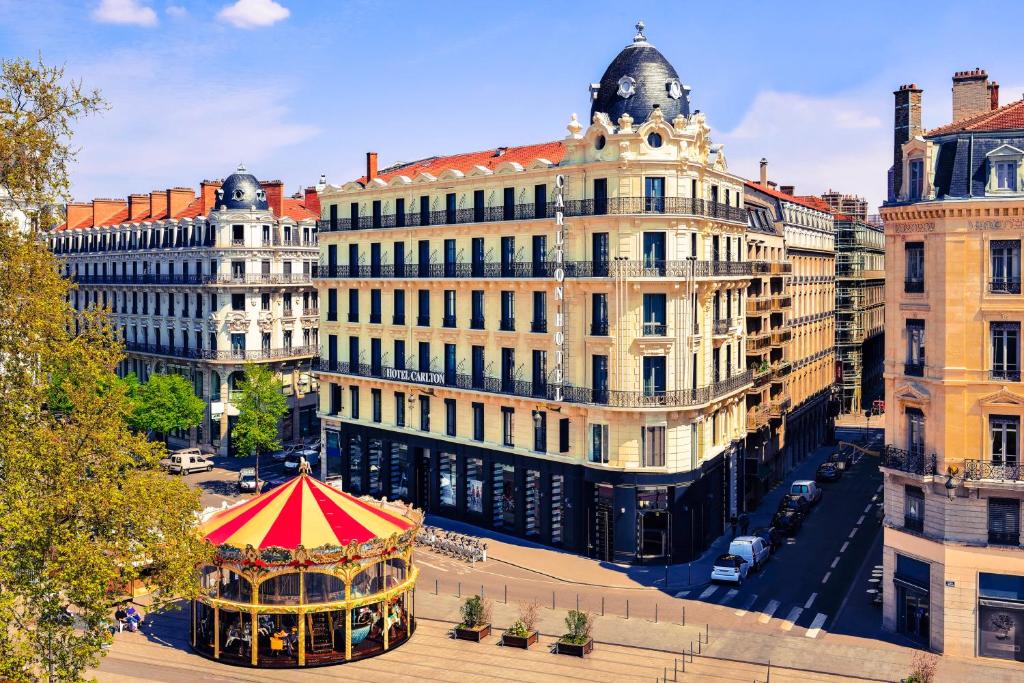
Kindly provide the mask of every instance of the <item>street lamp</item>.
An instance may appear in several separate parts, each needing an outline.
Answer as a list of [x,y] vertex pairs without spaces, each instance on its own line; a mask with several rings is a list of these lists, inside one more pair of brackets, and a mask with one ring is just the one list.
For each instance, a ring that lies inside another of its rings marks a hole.
[[948,499],[951,501],[955,500],[957,485],[954,481],[954,477],[957,472],[956,468],[951,466],[947,468],[947,479],[944,485],[947,493]]

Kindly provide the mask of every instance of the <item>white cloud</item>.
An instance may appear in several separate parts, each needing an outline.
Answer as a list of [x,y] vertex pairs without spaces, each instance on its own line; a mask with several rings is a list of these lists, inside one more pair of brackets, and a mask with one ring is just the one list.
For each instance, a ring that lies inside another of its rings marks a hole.
[[185,7],[177,5],[168,5],[165,10],[167,15],[177,19],[183,18],[188,16],[188,11]]
[[95,20],[104,23],[135,25],[146,27],[155,26],[158,22],[156,12],[150,7],[143,5],[137,0],[101,0],[92,15]]
[[872,213],[884,198],[892,151],[892,130],[884,123],[891,118],[892,101],[886,89],[872,86],[855,92],[819,97],[795,93],[768,91],[759,93],[735,129],[714,136],[718,142],[724,142],[731,172],[756,180],[759,173],[759,160],[763,157],[769,160],[769,178],[781,184],[795,185],[797,194],[819,194],[830,189],[866,197]]
[[273,0],[238,0],[233,4],[225,7],[218,13],[218,17],[238,28],[249,29],[269,26],[290,16],[290,11]]

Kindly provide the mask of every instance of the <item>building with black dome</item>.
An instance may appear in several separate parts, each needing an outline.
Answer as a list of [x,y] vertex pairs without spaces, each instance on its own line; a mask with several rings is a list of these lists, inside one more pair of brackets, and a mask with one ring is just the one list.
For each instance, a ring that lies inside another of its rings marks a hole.
[[233,400],[247,362],[266,363],[283,381],[290,408],[280,426],[283,442],[317,438],[316,387],[309,365],[319,346],[319,305],[312,278],[318,261],[316,219],[320,213],[316,188],[309,188],[301,195],[286,198],[282,181],[260,181],[242,166],[222,180],[202,181],[198,196],[192,188],[174,188],[117,199],[102,199],[67,205],[67,222],[50,236],[51,247],[64,261],[67,275],[79,285],[71,296],[78,310],[94,305],[107,307],[124,333],[126,356],[118,371],[123,375],[133,371],[143,382],[153,373],[179,373],[190,379],[208,407],[205,419],[198,428],[171,436],[172,446],[205,446],[225,453],[231,451],[230,433],[238,412]]

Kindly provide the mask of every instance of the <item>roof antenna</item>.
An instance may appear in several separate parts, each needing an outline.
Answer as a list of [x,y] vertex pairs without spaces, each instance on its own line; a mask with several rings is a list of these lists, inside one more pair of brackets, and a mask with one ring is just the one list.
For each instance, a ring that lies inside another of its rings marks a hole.
[[637,33],[633,39],[635,43],[646,42],[646,38],[644,34],[645,25],[642,19],[635,24],[635,28],[637,29]]

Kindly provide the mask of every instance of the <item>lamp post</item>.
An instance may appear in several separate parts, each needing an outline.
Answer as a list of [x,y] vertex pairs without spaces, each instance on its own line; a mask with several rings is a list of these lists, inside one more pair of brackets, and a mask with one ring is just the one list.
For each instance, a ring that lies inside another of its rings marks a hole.
[[947,471],[947,479],[944,485],[949,499],[951,501],[955,500],[957,485],[954,481],[954,470],[950,467]]

